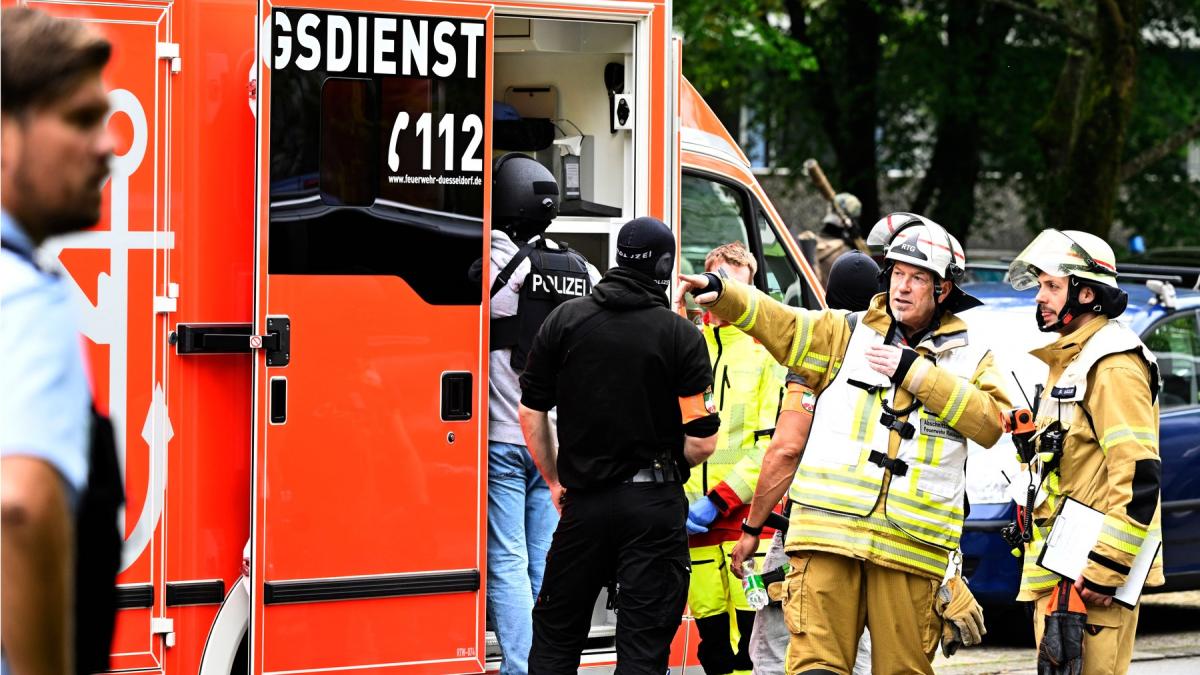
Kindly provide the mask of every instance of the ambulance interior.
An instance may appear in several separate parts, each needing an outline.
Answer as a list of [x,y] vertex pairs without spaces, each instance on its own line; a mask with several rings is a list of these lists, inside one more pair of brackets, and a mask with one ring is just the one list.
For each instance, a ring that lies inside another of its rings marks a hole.
[[[560,214],[549,230],[549,236],[578,250],[602,272],[614,263],[615,247],[612,242],[621,225],[634,215],[634,112],[626,95],[635,92],[635,24],[623,23],[498,16],[495,22],[492,161],[508,152],[523,152],[536,158],[557,177],[562,198]],[[610,657],[615,644],[615,614],[607,609],[608,593],[602,589],[593,613],[592,627],[583,659]],[[501,653],[490,625],[486,641],[490,668],[496,666]],[[629,115],[618,120],[614,110],[624,99]]]
[[562,199],[560,214],[550,229],[551,237],[583,253],[602,272],[613,263],[614,248],[609,243],[622,223],[634,216],[634,165],[636,64],[635,59],[636,25],[627,23],[516,17],[499,17],[495,20],[493,106],[493,159],[509,152],[523,152],[534,157],[552,171],[559,183]]

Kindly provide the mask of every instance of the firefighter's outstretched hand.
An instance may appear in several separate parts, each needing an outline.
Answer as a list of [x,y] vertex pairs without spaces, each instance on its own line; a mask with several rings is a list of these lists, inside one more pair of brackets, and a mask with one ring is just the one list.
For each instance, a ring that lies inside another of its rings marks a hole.
[[744,561],[753,557],[757,551],[760,541],[759,537],[744,532],[731,551],[731,558],[732,570],[735,576],[740,579],[743,578],[743,565]]
[[720,287],[712,288],[713,281],[706,275],[687,275],[681,274],[677,277],[679,282],[675,300],[677,306],[682,305],[684,293],[691,293],[697,303],[702,305],[714,302],[719,298]]
[[943,584],[937,593],[935,609],[943,621],[941,648],[946,657],[952,656],[960,646],[971,646],[981,643],[983,636],[987,633],[982,608],[975,599],[964,580],[956,575]]

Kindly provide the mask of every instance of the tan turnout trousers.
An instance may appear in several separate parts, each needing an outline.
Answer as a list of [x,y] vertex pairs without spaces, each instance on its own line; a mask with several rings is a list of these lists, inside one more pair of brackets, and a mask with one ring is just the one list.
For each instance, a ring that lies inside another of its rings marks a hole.
[[[1132,611],[1116,604],[1106,607],[1087,606],[1088,615],[1087,626],[1084,637],[1083,664],[1082,675],[1113,675],[1127,672],[1131,661],[1140,607],[1140,602]],[[1046,611],[1054,594],[1048,593],[1035,600],[1034,628],[1036,639],[1039,645],[1044,631]]]
[[791,570],[785,582],[784,613],[790,634],[786,671],[790,675],[821,669],[845,675],[852,671],[859,639],[865,625],[870,629],[872,640],[872,672],[876,675],[923,673],[933,675],[931,663],[941,635],[941,621],[934,611],[934,598],[941,581],[881,566],[861,559],[817,551],[803,551],[790,553]]

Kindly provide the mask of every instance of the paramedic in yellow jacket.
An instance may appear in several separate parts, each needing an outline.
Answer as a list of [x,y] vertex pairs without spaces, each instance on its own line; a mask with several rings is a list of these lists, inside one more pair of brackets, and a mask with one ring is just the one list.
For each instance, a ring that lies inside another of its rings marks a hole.
[[1036,318],[1041,331],[1059,333],[1058,340],[1031,352],[1049,365],[1049,377],[1037,406],[1032,473],[1040,483],[1042,499],[1022,527],[1031,527],[1032,540],[1027,544],[1019,600],[1036,601],[1035,631],[1041,645],[1048,606],[1061,577],[1036,565],[1054,516],[1067,496],[1105,514],[1101,531],[1079,579],[1068,579],[1085,601],[1087,630],[1083,632],[1082,673],[1124,672],[1130,665],[1139,607],[1127,608],[1113,602],[1113,594],[1124,582],[1135,557],[1145,547],[1158,550],[1145,585],[1163,585],[1160,516],[1160,466],[1158,440],[1158,369],[1154,355],[1130,329],[1114,320],[1126,309],[1127,295],[1117,287],[1115,257],[1107,242],[1086,232],[1045,230],[1010,264],[1009,281],[1018,290],[1038,288]]
[[[1009,404],[991,354],[956,313],[980,303],[957,287],[965,261],[960,244],[939,225],[915,214],[894,213],[875,224],[867,243],[884,246],[887,292],[876,296],[865,314],[789,308],[746,286],[712,274],[682,277],[681,287],[716,314],[759,339],[772,354],[819,393],[808,442],[788,495],[795,503],[785,544],[792,565],[785,584],[785,615],[791,635],[787,656],[787,673],[850,673],[864,624],[872,631],[874,674],[933,673],[931,662],[941,636],[942,621],[935,611],[935,598],[953,550],[957,548],[964,519],[966,438],[990,448],[1003,432],[1001,413]],[[760,528],[744,522],[743,529],[753,534]]]
[[[700,637],[696,655],[708,675],[751,672],[749,642],[756,612],[747,603],[742,586],[730,566],[729,552],[741,536],[740,523],[747,514],[769,435],[756,433],[774,428],[782,398],[785,369],[756,340],[720,319],[707,314],[702,330],[707,344],[714,377],[713,399],[722,420],[714,454],[693,472],[684,489],[691,504],[687,524],[692,567],[688,603]],[[750,285],[758,263],[741,242],[733,242],[712,250],[705,259],[705,271],[723,270],[729,277]]]

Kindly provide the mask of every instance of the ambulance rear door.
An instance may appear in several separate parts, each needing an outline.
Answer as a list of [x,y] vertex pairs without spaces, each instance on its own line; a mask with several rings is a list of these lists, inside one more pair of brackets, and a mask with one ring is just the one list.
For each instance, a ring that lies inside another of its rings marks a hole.
[[481,575],[484,568],[487,314],[485,296],[488,209],[492,8],[483,4],[363,0],[313,0],[305,3],[261,1],[259,42],[255,326],[250,346],[256,350],[250,659],[253,674],[332,671],[442,673],[483,671],[484,610]]

